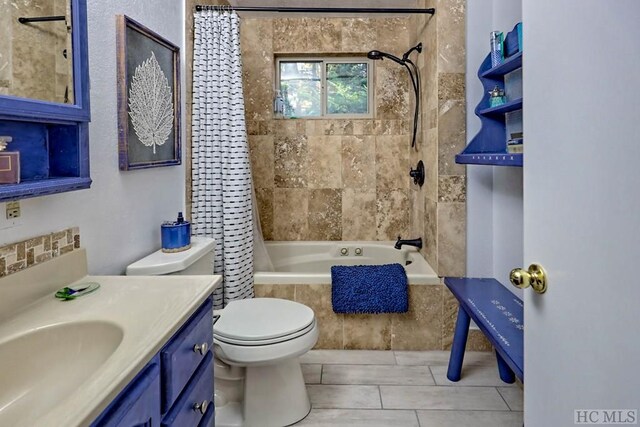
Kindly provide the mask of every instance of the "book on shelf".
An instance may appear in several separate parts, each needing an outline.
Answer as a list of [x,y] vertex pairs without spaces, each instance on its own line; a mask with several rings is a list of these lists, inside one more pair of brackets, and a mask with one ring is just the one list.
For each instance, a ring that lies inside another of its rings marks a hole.
[[[516,154],[523,153],[523,138],[521,137],[515,137],[517,138],[510,139],[507,143],[507,152],[510,154]],[[512,136],[513,138],[513,133]]]

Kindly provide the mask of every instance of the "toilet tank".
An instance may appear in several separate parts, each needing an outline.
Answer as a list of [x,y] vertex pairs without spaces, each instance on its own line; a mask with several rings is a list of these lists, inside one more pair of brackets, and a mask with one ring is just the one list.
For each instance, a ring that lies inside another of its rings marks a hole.
[[126,270],[126,275],[213,275],[213,269],[215,242],[214,238],[200,237],[192,237],[191,242],[191,247],[184,251],[173,253],[165,253],[159,250],[128,266]]

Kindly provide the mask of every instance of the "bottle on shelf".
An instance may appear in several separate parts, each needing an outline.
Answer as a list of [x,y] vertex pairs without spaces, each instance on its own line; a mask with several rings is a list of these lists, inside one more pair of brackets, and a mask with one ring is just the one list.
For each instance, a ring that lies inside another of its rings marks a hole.
[[506,103],[505,91],[498,86],[496,85],[493,90],[492,90],[488,92],[490,96],[489,101],[489,106],[490,108],[495,107],[502,105]]
[[284,114],[284,111],[285,103],[280,90],[276,90],[276,94],[274,100],[274,114],[276,118],[283,118]]
[[494,31],[490,33],[491,51],[491,62],[492,68],[504,62],[504,36],[503,32],[498,31]]

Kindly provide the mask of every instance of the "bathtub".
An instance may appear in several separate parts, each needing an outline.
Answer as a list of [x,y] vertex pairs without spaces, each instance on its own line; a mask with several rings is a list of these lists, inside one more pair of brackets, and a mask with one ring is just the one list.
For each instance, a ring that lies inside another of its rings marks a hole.
[[393,242],[370,242],[338,241],[334,242],[310,241],[285,241],[281,242],[265,242],[267,251],[274,266],[274,272],[255,272],[254,283],[258,285],[313,284],[331,284],[330,267],[334,265],[365,265],[399,263],[405,267],[408,279],[410,285],[435,285],[440,283],[439,277],[416,248],[406,246],[401,250],[396,250]]

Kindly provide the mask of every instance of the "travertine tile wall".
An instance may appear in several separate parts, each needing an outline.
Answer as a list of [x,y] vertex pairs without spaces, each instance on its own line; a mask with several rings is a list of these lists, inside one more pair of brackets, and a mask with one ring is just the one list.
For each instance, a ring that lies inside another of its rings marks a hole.
[[426,49],[419,59],[419,65],[425,85],[422,96],[421,134],[416,149],[411,151],[410,157],[413,162],[423,159],[427,172],[426,184],[421,190],[413,186],[410,201],[412,211],[411,228],[414,233],[422,232],[425,238],[424,256],[441,276],[464,276],[466,261],[465,245],[466,233],[466,168],[455,163],[455,155],[465,147],[466,138],[465,109],[465,12],[466,0],[420,0],[419,7],[436,7],[437,13],[432,16],[418,16],[414,18],[416,32],[413,41],[423,43]]
[[266,240],[394,240],[398,235],[409,236],[409,150],[411,126],[408,76],[405,69],[390,61],[376,62],[374,68],[375,116],[366,120],[274,120],[272,109],[275,73],[274,58],[280,55],[336,55],[365,56],[369,50],[377,49],[400,55],[409,48],[412,31],[410,18],[320,18],[307,17],[277,19],[265,18],[243,19],[241,29],[246,113],[253,172],[263,232]]
[[[425,49],[418,62],[423,80],[422,107],[419,144],[410,153],[411,162],[424,161],[426,169],[426,182],[423,188],[412,187],[410,203],[412,213],[410,226],[413,235],[422,233],[425,243],[422,253],[440,276],[464,276],[466,269],[466,167],[455,163],[455,156],[466,146],[465,83],[466,54],[465,49],[465,16],[466,0],[419,0],[418,7],[434,7],[438,10],[434,16],[414,16],[415,35],[412,42],[423,42]],[[442,346],[446,349],[451,347],[458,305],[452,294],[443,285],[442,294]],[[480,332],[472,330],[469,335],[469,348],[486,350],[492,348]]]
[[[0,27],[4,33],[0,40],[0,94],[45,100],[64,103],[65,87],[69,87],[69,99],[73,102],[73,84],[71,78],[71,59],[70,37],[67,37],[67,28],[63,22],[34,23],[25,25],[18,22],[18,17],[27,16],[68,15],[68,0],[20,0],[11,2],[7,1],[0,2]],[[68,49],[69,61],[63,57],[63,49]]]
[[75,227],[41,236],[34,237],[24,241],[7,244],[0,246],[0,277],[15,273],[24,269],[47,261],[53,258],[80,248],[80,237],[79,228]]

